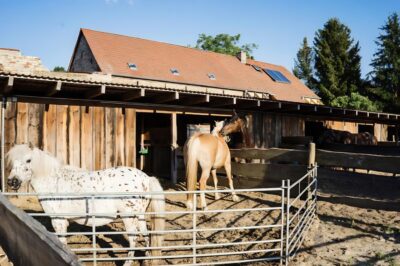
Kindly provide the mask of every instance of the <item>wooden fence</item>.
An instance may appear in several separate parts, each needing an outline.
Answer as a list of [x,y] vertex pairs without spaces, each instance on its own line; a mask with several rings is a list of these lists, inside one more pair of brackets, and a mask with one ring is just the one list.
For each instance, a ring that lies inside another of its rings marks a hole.
[[[306,172],[309,162],[309,150],[303,149],[270,148],[272,149],[231,149],[231,157],[236,159],[232,161],[232,169],[233,175],[241,178],[236,178],[237,186],[242,187],[258,187],[262,185],[276,184],[285,179],[295,180],[299,178]],[[315,160],[320,167],[330,168],[334,167],[369,170],[396,174],[400,174],[400,156],[388,155],[366,154],[333,151],[318,149],[316,151]],[[183,161],[182,152],[180,151],[177,158],[178,164],[178,176],[184,179],[185,171]],[[224,169],[219,169],[218,173],[224,174]]]
[[5,196],[0,195],[0,213],[1,217],[0,230],[0,245],[5,251],[9,259],[16,265],[31,265],[35,266],[48,265],[67,265],[76,266],[81,265],[76,256],[67,247],[63,245],[53,233],[48,232],[44,226],[24,212],[10,203]]

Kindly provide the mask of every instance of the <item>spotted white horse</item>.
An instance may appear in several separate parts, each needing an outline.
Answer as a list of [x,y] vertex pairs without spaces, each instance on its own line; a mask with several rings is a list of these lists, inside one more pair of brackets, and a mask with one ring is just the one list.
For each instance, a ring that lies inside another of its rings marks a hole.
[[[162,187],[155,177],[150,177],[136,168],[122,167],[106,169],[101,171],[86,171],[82,169],[62,164],[53,156],[37,148],[31,148],[26,145],[15,145],[7,154],[7,163],[11,170],[7,183],[13,190],[18,190],[23,183],[29,182],[36,193],[86,193],[109,192],[128,193],[122,198],[111,198],[103,197],[94,199],[94,205],[90,198],[52,198],[45,196],[38,197],[45,213],[108,213],[113,214],[93,219],[89,216],[63,217],[52,218],[51,222],[56,233],[62,234],[66,233],[69,222],[73,221],[79,224],[91,226],[100,226],[105,225],[116,219],[119,213],[132,213],[130,217],[121,217],[127,232],[131,232],[128,236],[130,248],[134,248],[138,232],[143,235],[147,247],[152,246],[162,247],[162,234],[152,234],[149,240],[144,212],[165,212],[165,202],[164,195],[159,193],[163,191]],[[164,231],[165,220],[163,215],[152,215],[151,216],[151,230]],[[131,265],[134,251],[129,251],[128,258],[124,265]],[[162,251],[158,249],[152,249],[151,255],[160,256]],[[59,238],[64,244],[68,243],[64,235]],[[138,196],[133,193],[156,192]]]

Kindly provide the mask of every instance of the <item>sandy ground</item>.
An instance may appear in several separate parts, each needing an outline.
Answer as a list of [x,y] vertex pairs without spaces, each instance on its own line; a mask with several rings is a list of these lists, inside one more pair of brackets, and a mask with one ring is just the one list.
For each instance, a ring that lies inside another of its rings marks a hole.
[[[332,203],[323,198],[332,194],[332,187],[337,194],[341,186],[324,181],[320,181],[320,194],[324,195],[318,203],[318,215],[296,257],[291,261],[291,265],[400,265],[400,213],[396,211],[387,211],[380,209],[351,206],[350,204]],[[215,228],[274,224],[279,222],[279,211],[257,211],[255,212],[199,214],[197,218],[197,228]],[[247,241],[277,239],[281,236],[278,229],[270,230],[258,229],[252,230],[210,231],[197,233],[197,244],[233,242],[240,243]],[[230,195],[225,195],[216,202],[210,194],[207,198],[210,210],[248,208],[259,208],[269,206],[279,206],[280,202],[278,195],[257,192],[242,194],[239,202],[233,202]],[[239,244],[232,247],[198,248],[198,254],[244,251],[267,248],[276,248],[278,244],[261,244],[255,245]],[[167,230],[184,229],[192,229],[193,221],[192,215],[171,215],[167,217]],[[103,248],[116,247],[128,247],[128,242],[123,235],[112,236],[108,235],[100,235],[97,239],[98,246]],[[198,258],[198,262],[249,259],[278,254],[250,253],[243,255],[215,256]],[[165,246],[191,245],[192,233],[166,234],[165,239]],[[185,195],[167,196],[167,210],[184,210]],[[69,247],[74,248],[91,247],[91,238],[84,236],[73,236],[68,239]],[[27,210],[39,211],[40,207],[34,198],[26,199],[13,199],[14,203]],[[191,248],[179,250],[172,248],[164,251],[163,255],[177,254],[182,255],[193,253]],[[123,230],[122,223],[118,220],[111,224],[98,229],[105,231],[113,230],[118,231]],[[124,251],[112,252],[101,252],[100,257],[118,257],[127,255]],[[351,191],[357,191],[358,197],[364,197],[369,191],[360,192],[361,187],[354,184],[347,183],[346,188],[352,187]],[[164,264],[192,263],[191,259],[165,259]],[[68,231],[91,231],[89,227],[71,225]],[[391,186],[392,192],[390,197],[400,197],[400,186]],[[182,185],[170,186],[163,184],[170,191],[184,189]],[[51,231],[49,219],[43,218],[39,220]],[[123,261],[103,263],[99,265],[122,265]],[[263,262],[256,265],[277,265],[278,263]],[[86,252],[80,252],[79,257],[85,257],[91,255]],[[136,252],[135,256],[143,256],[144,252]],[[137,246],[144,245],[141,237]],[[365,190],[371,186],[365,185]],[[346,194],[351,193],[343,189]],[[140,265],[139,261],[134,265]]]

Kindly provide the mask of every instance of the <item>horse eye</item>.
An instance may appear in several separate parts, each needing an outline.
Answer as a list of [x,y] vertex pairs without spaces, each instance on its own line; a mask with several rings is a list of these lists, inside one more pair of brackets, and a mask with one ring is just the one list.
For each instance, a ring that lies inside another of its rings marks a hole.
[[31,161],[31,159],[29,159],[25,162],[28,163],[32,162]]

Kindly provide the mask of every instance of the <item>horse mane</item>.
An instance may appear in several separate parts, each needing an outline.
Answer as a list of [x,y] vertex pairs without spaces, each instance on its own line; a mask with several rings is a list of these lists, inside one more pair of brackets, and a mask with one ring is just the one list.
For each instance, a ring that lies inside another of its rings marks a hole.
[[35,176],[48,176],[54,173],[54,171],[62,166],[61,162],[55,157],[51,155],[47,152],[41,150],[37,148],[33,148],[32,153],[31,166],[32,164],[32,170]]
[[26,144],[19,144],[10,149],[8,153],[6,154],[6,158],[7,166],[11,166],[11,163],[16,160],[22,160],[26,155],[31,154],[31,167],[33,172],[35,176],[48,176],[52,174],[55,170],[61,167],[61,162],[56,158],[48,153],[37,148],[31,148]]

